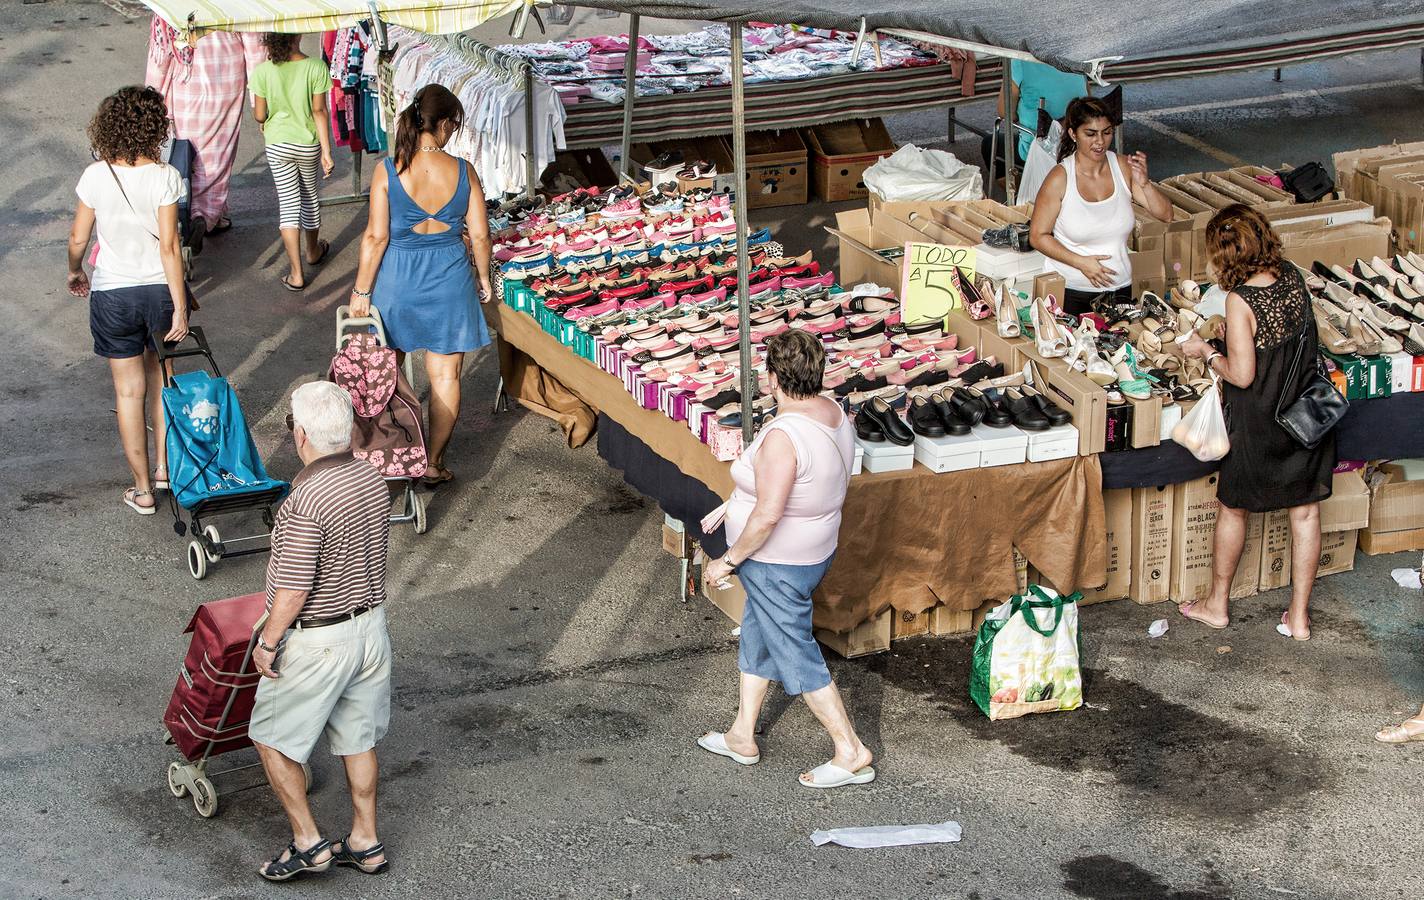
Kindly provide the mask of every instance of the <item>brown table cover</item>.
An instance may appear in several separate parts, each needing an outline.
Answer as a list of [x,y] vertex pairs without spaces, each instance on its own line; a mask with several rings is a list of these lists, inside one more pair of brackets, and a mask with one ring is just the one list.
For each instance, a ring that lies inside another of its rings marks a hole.
[[[986,600],[1010,596],[1017,585],[1011,548],[1016,547],[1054,585],[1097,585],[1106,581],[1107,541],[1098,456],[936,474],[920,465],[904,472],[865,474],[852,478],[844,507],[840,542],[835,562],[815,595],[815,625],[835,631],[850,630],[891,606],[899,612],[920,613],[941,602],[956,610],[973,610]],[[731,493],[730,463],[718,462],[684,424],[638,405],[619,380],[569,351],[526,314],[503,305],[486,311],[502,338],[527,357],[516,380],[505,374],[507,391],[536,411],[549,416],[549,397],[567,394],[613,418],[657,453],[725,499]]]

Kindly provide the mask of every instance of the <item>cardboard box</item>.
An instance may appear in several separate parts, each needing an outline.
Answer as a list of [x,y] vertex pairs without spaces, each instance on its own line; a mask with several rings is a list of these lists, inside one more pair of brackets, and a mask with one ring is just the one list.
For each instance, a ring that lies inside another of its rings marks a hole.
[[1416,391],[1415,382],[1416,371],[1420,369],[1419,362],[1424,358],[1411,356],[1406,353],[1389,354],[1390,370],[1390,391],[1391,395]]
[[803,204],[808,200],[808,152],[797,131],[789,130],[753,132],[746,134],[747,181],[745,187],[745,199],[748,209]]
[[1367,526],[1369,531],[1376,536],[1382,533],[1413,530],[1424,528],[1424,480],[1406,481],[1402,468],[1393,464],[1380,465],[1378,475],[1371,479],[1372,488]]
[[891,640],[892,620],[895,610],[888,608],[885,611],[849,631],[843,632],[832,632],[826,629],[814,628],[814,637],[828,648],[845,658],[853,658],[889,650]]
[[1030,565],[1026,557],[1015,544],[1011,550],[1016,579],[1015,594],[1024,594],[1028,589],[1030,574]]
[[1202,478],[1173,486],[1170,581],[1169,596],[1178,604],[1204,599],[1210,592],[1212,568],[1214,530],[1217,507],[1216,487],[1219,476],[1214,473]]
[[1021,369],[1025,363],[1032,363],[1033,384],[1055,403],[1072,414],[1072,423],[1079,431],[1079,455],[1089,455],[1104,452],[1105,446],[1107,396],[1105,390],[1082,374],[1070,368],[1060,359],[1045,360],[1026,344],[1021,347],[1016,345],[1014,351],[1023,359],[1016,367]]
[[870,212],[864,208],[836,213],[836,227],[827,229],[839,241],[838,276],[841,284],[848,285],[870,282],[898,290],[901,282],[901,263],[899,258],[887,259],[880,251],[888,250],[903,253],[903,242],[885,241],[873,227]]
[[1132,489],[1131,576],[1129,586],[1129,595],[1133,601],[1143,605],[1169,600],[1172,559],[1172,530],[1174,493],[1170,485]]
[[951,610],[943,604],[939,604],[929,610],[929,633],[936,636],[964,634],[972,631],[974,620],[975,610]]
[[[1371,498],[1369,489],[1362,476],[1362,470],[1336,473],[1332,476],[1332,496],[1320,503],[1320,528],[1322,532],[1356,530],[1370,525]],[[1419,523],[1424,526],[1424,517]]]
[[1149,251],[1130,251],[1128,255],[1132,271],[1132,289],[1135,297],[1149,291],[1164,296],[1167,291],[1167,280],[1164,250],[1160,247]]
[[1344,375],[1346,387],[1346,399],[1353,400],[1390,396],[1392,379],[1390,358],[1386,356],[1364,357],[1352,355],[1339,355],[1326,351],[1322,351],[1327,358],[1334,362],[1336,369]]
[[1132,448],[1145,448],[1159,446],[1161,439],[1162,399],[1156,395],[1143,400],[1128,398],[1129,403],[1132,407],[1131,425],[1129,433],[1129,443]]
[[746,600],[746,593],[736,575],[731,575],[727,580],[730,586],[726,588],[721,588],[714,585],[709,587],[699,577],[698,581],[702,586],[702,594],[709,600],[734,623],[740,625]]
[[[1353,570],[1357,538],[1364,533],[1351,530],[1346,531],[1323,533],[1321,537],[1321,549],[1316,578]],[[1409,547],[1402,547],[1398,549],[1416,549]],[[1421,531],[1421,538],[1424,538],[1424,531]],[[1393,552],[1391,549],[1379,552]],[[1424,543],[1420,543],[1418,547],[1424,547]],[[1367,554],[1373,552],[1366,549]]]
[[1103,585],[1090,588],[1078,588],[1082,594],[1081,606],[1123,598],[1129,595],[1132,571],[1131,556],[1133,525],[1133,491],[1129,489],[1103,491],[1107,540],[1107,580]]
[[681,522],[665,516],[665,520],[662,530],[662,547],[668,553],[680,559],[691,559],[693,552],[693,543]]
[[1259,590],[1263,592],[1287,586],[1291,579],[1291,529],[1288,509],[1264,514],[1262,546],[1259,573]]
[[1260,572],[1263,550],[1265,514],[1253,513],[1248,516],[1246,535],[1237,569],[1229,590],[1229,599],[1239,599],[1252,596],[1260,591]]
[[1125,400],[1120,403],[1108,403],[1105,409],[1104,422],[1104,452],[1115,452],[1131,449],[1131,436],[1133,424],[1133,415],[1135,408],[1131,401]]
[[864,170],[897,149],[880,118],[833,123],[804,129],[803,136],[810,154],[812,184],[816,196],[825,201],[840,201],[867,197],[869,193],[863,181]]
[[899,611],[891,608],[891,641],[929,634],[930,627],[931,610],[926,610],[919,613],[914,613],[907,611]]
[[1269,178],[1276,173],[1269,169],[1259,166],[1248,165],[1237,167],[1219,174],[1227,180],[1243,189],[1256,194],[1269,202],[1294,203],[1294,196],[1288,192],[1258,180],[1258,176]]
[[1424,527],[1409,530],[1377,533],[1369,530],[1358,531],[1359,548],[1368,555],[1378,555],[1409,551],[1416,551],[1424,549]]

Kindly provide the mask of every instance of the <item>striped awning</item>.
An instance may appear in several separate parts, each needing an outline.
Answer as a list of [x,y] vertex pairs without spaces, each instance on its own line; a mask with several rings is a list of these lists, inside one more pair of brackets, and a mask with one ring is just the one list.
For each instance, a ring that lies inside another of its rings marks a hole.
[[[142,0],[147,6],[185,36],[196,36],[209,31],[267,31],[291,33],[312,33],[350,26],[369,17],[372,4],[363,0]],[[532,4],[534,0],[376,0],[374,6],[384,22],[427,33],[455,33],[473,28],[485,22]]]

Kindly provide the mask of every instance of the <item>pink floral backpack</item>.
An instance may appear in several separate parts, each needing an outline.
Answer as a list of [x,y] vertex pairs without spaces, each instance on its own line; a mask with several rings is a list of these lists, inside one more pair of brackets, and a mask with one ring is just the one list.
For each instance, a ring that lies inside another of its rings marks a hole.
[[327,377],[350,394],[355,412],[352,435],[352,454],[372,463],[384,477],[421,478],[428,467],[420,403],[397,364],[395,350],[381,345],[373,334],[354,334],[349,336],[333,359]]

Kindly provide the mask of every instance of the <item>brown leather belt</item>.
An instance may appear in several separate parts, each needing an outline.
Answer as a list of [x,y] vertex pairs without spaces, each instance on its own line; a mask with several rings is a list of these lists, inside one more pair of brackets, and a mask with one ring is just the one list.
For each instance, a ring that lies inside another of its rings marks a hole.
[[378,604],[358,607],[336,616],[297,620],[293,627],[304,630],[329,626],[355,619],[376,608]]

